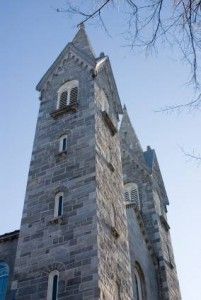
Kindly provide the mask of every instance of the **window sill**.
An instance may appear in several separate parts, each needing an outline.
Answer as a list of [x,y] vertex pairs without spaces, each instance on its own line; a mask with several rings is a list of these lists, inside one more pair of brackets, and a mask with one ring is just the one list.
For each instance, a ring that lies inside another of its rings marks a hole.
[[64,221],[62,216],[58,216],[60,217],[56,217],[48,222],[51,224],[60,224],[60,225],[64,224]]
[[141,210],[139,206],[136,202],[132,201],[134,202],[130,201],[125,201],[126,208],[132,208],[133,207],[136,211],[141,212]]
[[67,155],[67,150],[63,151],[61,151],[55,155],[59,156],[57,157],[66,157]]
[[111,227],[111,232],[112,234],[116,239],[119,238],[120,235],[115,227]]
[[102,111],[102,116],[104,120],[105,123],[109,129],[113,137],[117,132],[117,129],[114,124],[110,117],[106,111]]
[[54,112],[50,113],[51,117],[53,117],[55,119],[62,115],[67,113],[70,112],[76,112],[77,110],[77,105],[69,105],[65,107],[64,108],[55,110]]

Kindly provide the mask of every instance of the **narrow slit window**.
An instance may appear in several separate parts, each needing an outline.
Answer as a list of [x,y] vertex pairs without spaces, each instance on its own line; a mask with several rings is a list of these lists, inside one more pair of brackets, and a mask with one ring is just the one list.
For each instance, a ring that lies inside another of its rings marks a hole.
[[56,273],[53,278],[53,282],[52,295],[52,300],[57,300],[58,285],[58,276]]
[[49,274],[48,283],[47,300],[57,300],[58,298],[58,292],[59,276],[59,272],[56,270],[53,271]]
[[63,207],[63,196],[61,196],[63,195],[59,196],[58,203],[58,216],[61,216],[62,215]]
[[65,135],[63,136],[61,136],[60,139],[59,152],[63,152],[67,151],[67,136]]
[[63,214],[63,193],[58,193],[55,197],[55,203],[54,214],[54,218],[61,217]]
[[62,141],[62,151],[66,151],[67,147],[67,139],[65,136]]

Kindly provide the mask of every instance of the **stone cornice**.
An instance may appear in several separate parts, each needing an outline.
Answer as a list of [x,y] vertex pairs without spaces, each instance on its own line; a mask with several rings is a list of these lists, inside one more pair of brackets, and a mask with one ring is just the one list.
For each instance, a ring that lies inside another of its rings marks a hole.
[[19,235],[20,230],[19,232],[19,230],[15,230],[15,231],[3,234],[4,235],[0,235],[0,243],[1,243],[15,239],[18,239]]

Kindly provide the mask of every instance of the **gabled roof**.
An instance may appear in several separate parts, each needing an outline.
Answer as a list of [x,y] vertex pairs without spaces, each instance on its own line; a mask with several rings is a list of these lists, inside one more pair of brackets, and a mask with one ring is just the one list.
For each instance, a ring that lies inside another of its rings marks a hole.
[[95,53],[92,47],[88,37],[87,35],[83,24],[81,24],[79,30],[75,36],[72,42],[73,46],[81,51],[85,53],[89,56],[94,59],[95,57]]
[[157,158],[156,154],[154,149],[150,149],[152,148],[149,146],[148,146],[146,151],[144,153],[145,160],[148,167],[150,171],[154,176],[155,174],[155,178],[157,178],[157,181],[161,190],[163,194],[163,196],[164,204],[167,205],[169,204],[169,202],[164,184],[162,176]]
[[15,239],[17,239],[19,237],[19,233],[20,231],[18,230],[14,230],[16,231],[9,232],[2,235],[0,235],[0,243],[1,243]]
[[44,75],[36,87],[37,90],[40,91],[42,90],[44,85],[50,76],[64,59],[66,57],[67,57],[69,52],[72,52],[86,62],[91,68],[96,76],[103,66],[103,68],[107,73],[108,83],[111,87],[112,92],[114,101],[116,105],[118,113],[122,115],[122,108],[118,92],[115,81],[110,62],[109,58],[102,53],[99,58],[95,58],[95,54],[88,37],[83,24],[82,24],[79,29],[72,42],[68,43],[66,46]]
[[118,114],[122,114],[123,112],[122,107],[115,80],[110,61],[108,56],[106,56],[102,53],[100,57],[96,59],[96,64],[95,71],[98,75],[98,73],[103,67],[105,71],[106,71],[108,79],[108,84],[110,85],[111,93],[112,95],[113,93],[113,99],[116,105]]
[[124,141],[129,147],[138,159],[140,159],[141,162],[144,163],[144,159],[143,152],[141,145],[130,120],[125,104],[123,110],[123,115],[120,127],[120,134],[122,137]]
[[60,63],[68,53],[70,50],[72,51],[83,59],[90,65],[95,68],[96,62],[95,55],[85,30],[84,25],[81,25],[79,29],[72,42],[68,43],[63,50],[44,75],[38,84],[37,83],[36,89],[40,92],[43,86],[43,85],[55,69]]

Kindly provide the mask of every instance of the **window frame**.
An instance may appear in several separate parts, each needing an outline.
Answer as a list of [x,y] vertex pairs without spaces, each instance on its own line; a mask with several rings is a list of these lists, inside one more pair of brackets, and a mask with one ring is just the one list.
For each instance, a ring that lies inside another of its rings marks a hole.
[[[133,182],[129,182],[124,185],[124,197],[125,201],[131,203],[135,203],[140,211],[141,208],[141,201],[140,201],[138,185],[137,184]],[[132,200],[132,194],[134,190],[136,194],[136,198],[137,202],[134,200]]]
[[[60,87],[58,90],[57,95],[57,104],[56,106],[57,110],[63,109],[71,104],[70,102],[71,98],[71,92],[73,88],[77,87],[78,91],[77,89],[77,97],[76,101],[78,99],[79,85],[79,84],[78,80],[71,80],[66,82],[62,85]],[[66,106],[65,106],[61,108],[60,107],[60,100],[61,100],[60,98],[63,92],[67,92]]]
[[[62,192],[60,192],[56,194],[55,197],[54,213],[54,218],[57,218],[62,217],[63,213],[63,205],[64,193]],[[61,198],[62,196],[62,203],[60,207],[60,205],[61,201],[60,203]],[[59,210],[61,206],[61,212],[59,215]]]
[[[62,153],[67,151],[67,134],[62,134],[64,135],[60,136],[59,141],[59,153]],[[64,139],[65,141],[65,149],[63,148],[64,144]]]
[[[54,270],[49,273],[48,282],[47,296],[47,300],[56,300],[58,299],[58,295],[59,279],[59,272],[58,270]],[[53,298],[54,286],[54,279],[56,275],[57,277],[57,281],[56,294],[56,298]]]
[[135,291],[139,294],[135,295],[138,297],[135,299],[140,300],[145,300],[147,299],[146,288],[146,284],[144,274],[140,265],[138,262],[136,262],[134,268],[133,274],[134,278],[132,278],[136,281],[134,281],[135,287]]

